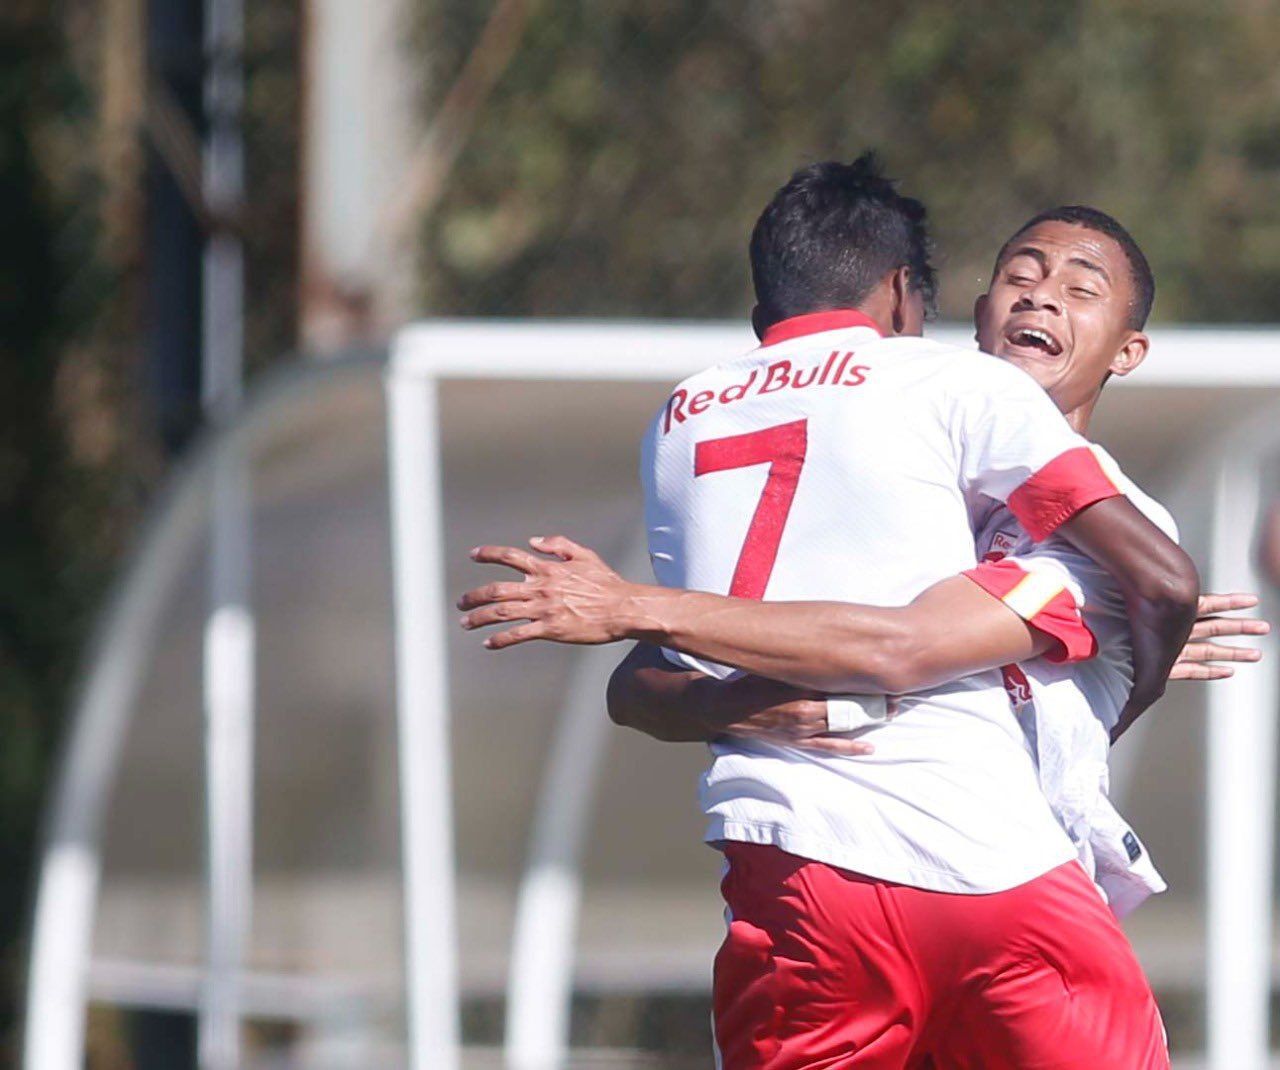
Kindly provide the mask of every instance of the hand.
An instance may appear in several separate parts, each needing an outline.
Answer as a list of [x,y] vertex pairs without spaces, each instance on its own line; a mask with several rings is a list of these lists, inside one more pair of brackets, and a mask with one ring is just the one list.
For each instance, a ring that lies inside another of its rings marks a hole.
[[629,637],[625,625],[633,599],[646,588],[623,579],[593,551],[562,536],[531,538],[530,545],[540,556],[513,547],[487,546],[472,549],[470,556],[477,562],[504,565],[524,574],[523,581],[491,583],[467,592],[457,601],[457,608],[468,611],[459,623],[467,630],[495,624],[528,621],[485,638],[484,647],[497,650],[536,639],[572,644],[599,645]]
[[1250,618],[1216,616],[1222,613],[1252,608],[1260,602],[1256,595],[1239,593],[1223,595],[1208,594],[1200,596],[1196,622],[1187,643],[1170,673],[1169,680],[1214,680],[1228,678],[1234,674],[1234,669],[1225,662],[1256,662],[1262,657],[1261,651],[1205,641],[1225,637],[1267,635],[1270,629],[1269,622]]
[[755,739],[810,750],[848,756],[866,755],[874,752],[873,744],[843,735],[828,735],[827,706],[825,696],[819,692],[805,691],[768,679],[748,675],[725,681],[708,680],[707,685],[714,697],[708,704],[705,719],[724,736],[745,739]]

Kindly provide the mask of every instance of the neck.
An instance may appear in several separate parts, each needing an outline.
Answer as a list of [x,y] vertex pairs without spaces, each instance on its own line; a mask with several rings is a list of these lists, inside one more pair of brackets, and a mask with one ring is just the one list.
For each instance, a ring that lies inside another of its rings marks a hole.
[[859,309],[851,308],[836,308],[803,313],[772,322],[767,326],[762,326],[762,317],[753,312],[753,325],[763,345],[771,345],[797,337],[818,332],[857,326],[872,328],[882,336],[886,333],[880,323]]
[[1099,394],[1094,394],[1077,407],[1064,413],[1067,422],[1072,429],[1083,436],[1087,437],[1092,414],[1100,396]]
[[891,294],[887,286],[880,286],[871,292],[858,310],[873,320],[884,337],[893,337],[898,333],[894,326],[894,314]]

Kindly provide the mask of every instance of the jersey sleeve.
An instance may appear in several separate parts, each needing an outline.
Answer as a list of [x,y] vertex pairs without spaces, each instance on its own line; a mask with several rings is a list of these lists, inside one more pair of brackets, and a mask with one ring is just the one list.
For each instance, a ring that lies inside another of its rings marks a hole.
[[665,647],[660,647],[660,652],[664,659],[677,669],[696,671],[706,676],[721,680],[736,679],[746,674],[741,670]]
[[[1085,621],[1083,612],[1086,600],[1085,590],[1066,562],[1054,554],[1038,550],[1024,557],[1010,557],[982,563],[963,573],[1028,623],[1055,640],[1055,645],[1044,656],[1053,662],[1077,662],[1094,657],[1098,650],[1097,640]],[[1088,561],[1081,555],[1076,555],[1079,561]]]
[[970,363],[968,388],[958,392],[950,426],[959,459],[962,489],[1005,502],[1025,530],[1036,542],[1044,539],[1086,507],[1122,493],[1083,438],[1074,432],[1040,386],[1023,372],[996,359],[983,356]]

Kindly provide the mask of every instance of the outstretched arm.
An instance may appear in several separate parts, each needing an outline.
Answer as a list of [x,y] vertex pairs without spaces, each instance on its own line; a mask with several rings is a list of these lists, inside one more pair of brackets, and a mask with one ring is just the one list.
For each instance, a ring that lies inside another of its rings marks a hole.
[[629,583],[607,566],[594,552],[562,537],[530,540],[540,555],[509,547],[484,547],[472,552],[477,561],[507,565],[526,574],[524,582],[496,582],[466,593],[457,605],[468,612],[461,622],[467,628],[526,620],[485,640],[488,647],[498,649],[535,639],[590,645],[630,639],[666,647],[800,687],[826,692],[873,692],[897,694],[923,689],[981,670],[1038,656],[1055,642],[967,577],[957,576],[938,583],[905,607],[887,608],[836,602],[765,602]]

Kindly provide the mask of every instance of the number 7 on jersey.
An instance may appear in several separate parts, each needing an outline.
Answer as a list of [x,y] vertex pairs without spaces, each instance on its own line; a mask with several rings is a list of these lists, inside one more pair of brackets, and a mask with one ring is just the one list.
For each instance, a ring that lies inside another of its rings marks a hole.
[[768,463],[770,467],[761,496],[749,525],[728,592],[730,596],[759,600],[763,597],[775,564],[784,528],[792,505],[807,449],[807,419],[802,419],[760,430],[697,443],[695,450],[695,477]]

